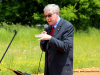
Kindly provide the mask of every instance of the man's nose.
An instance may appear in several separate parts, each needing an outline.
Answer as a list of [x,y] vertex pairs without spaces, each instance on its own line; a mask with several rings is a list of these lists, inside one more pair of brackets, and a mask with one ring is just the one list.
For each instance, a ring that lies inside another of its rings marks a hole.
[[46,19],[47,20],[50,18],[47,16]]

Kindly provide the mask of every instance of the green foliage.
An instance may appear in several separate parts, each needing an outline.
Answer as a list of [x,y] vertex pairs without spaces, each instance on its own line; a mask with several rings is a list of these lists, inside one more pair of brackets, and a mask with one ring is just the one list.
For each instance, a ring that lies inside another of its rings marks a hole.
[[[42,24],[47,21],[46,20],[43,16],[45,14],[40,14],[37,12],[38,13],[34,13],[32,17],[34,17],[34,20],[37,21],[37,25],[38,24]],[[38,23],[39,20],[41,22]]]
[[60,14],[61,16],[62,17],[67,20],[72,21],[70,20],[75,21],[73,20],[77,19],[77,15],[75,14],[77,11],[75,8],[75,6],[68,5],[68,7],[65,7],[61,8]]
[[26,24],[30,26],[33,25],[35,26],[37,24],[43,24],[47,23],[45,19],[43,17],[44,13],[43,15],[43,8],[48,4],[54,3],[60,6],[61,9],[60,14],[61,17],[73,23],[74,26],[76,30],[81,30],[79,29],[85,30],[89,28],[87,27],[91,27],[100,28],[100,0],[60,0],[62,1],[58,0],[23,0],[25,1],[21,0],[2,0],[2,2],[0,2],[0,23],[2,24],[3,22],[7,23],[11,25],[13,22],[14,24],[21,23],[22,25],[26,25]]
[[[77,16],[78,16],[78,19],[77,20],[75,20],[75,22],[73,22],[75,26],[76,29],[79,30],[79,29],[82,29],[85,30],[88,29],[88,27],[96,27],[96,28],[99,28],[100,26],[99,24],[100,23],[99,20],[100,20],[100,14],[99,14],[99,10],[100,10],[100,4],[99,3],[100,3],[100,1],[99,0],[80,0],[80,1],[79,0],[76,6],[78,11]],[[98,4],[99,4],[99,5]],[[97,17],[98,16],[98,17]]]

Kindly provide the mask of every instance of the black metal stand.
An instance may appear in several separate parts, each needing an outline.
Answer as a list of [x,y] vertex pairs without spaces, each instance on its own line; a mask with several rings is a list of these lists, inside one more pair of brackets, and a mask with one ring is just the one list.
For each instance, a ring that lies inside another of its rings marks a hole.
[[0,64],[3,59],[5,55],[8,50],[8,49],[10,46],[14,38],[17,33],[17,31],[16,30],[12,31],[15,33],[10,43],[7,48],[0,61]]

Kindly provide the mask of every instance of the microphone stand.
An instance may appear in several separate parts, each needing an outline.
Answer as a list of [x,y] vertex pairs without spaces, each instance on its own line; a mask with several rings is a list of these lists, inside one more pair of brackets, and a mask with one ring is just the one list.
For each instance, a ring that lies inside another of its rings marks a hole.
[[[7,48],[0,61],[0,64],[3,59],[5,55],[8,50],[8,49],[10,46],[17,33],[17,31],[16,30],[12,31],[15,33],[10,43]],[[20,71],[16,71],[5,67],[5,68],[10,70],[14,72],[15,74],[20,75],[29,75],[31,74],[24,73]],[[0,68],[0,70],[1,70],[1,69]]]
[[17,31],[16,30],[12,31],[15,33],[10,43],[7,48],[0,61],[0,64],[3,59],[5,55],[8,50],[8,49],[10,46],[13,40],[17,33]]

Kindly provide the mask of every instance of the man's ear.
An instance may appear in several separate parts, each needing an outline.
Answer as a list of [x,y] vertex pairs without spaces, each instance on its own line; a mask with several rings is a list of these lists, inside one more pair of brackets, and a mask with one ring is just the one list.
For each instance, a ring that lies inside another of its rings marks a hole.
[[56,12],[57,15],[59,15],[59,12]]

